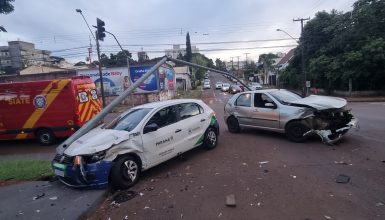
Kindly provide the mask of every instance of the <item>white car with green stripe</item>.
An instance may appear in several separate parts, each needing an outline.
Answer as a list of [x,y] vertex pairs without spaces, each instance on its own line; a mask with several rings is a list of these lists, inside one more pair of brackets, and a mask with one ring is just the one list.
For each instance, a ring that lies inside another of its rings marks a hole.
[[110,181],[115,188],[128,188],[136,183],[141,172],[183,153],[195,147],[202,146],[207,149],[213,149],[217,144],[219,133],[219,126],[214,111],[201,100],[189,99],[177,99],[150,103],[135,107],[123,113],[109,124],[104,124],[92,130],[74,142],[66,148],[58,148],[56,156],[52,163],[53,168],[55,173],[62,182],[68,185],[76,187],[106,187]]

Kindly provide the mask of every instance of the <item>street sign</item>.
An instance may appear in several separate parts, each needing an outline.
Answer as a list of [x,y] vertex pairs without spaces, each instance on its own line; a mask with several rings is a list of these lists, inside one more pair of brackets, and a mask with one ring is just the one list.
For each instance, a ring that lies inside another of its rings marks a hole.
[[306,81],[306,87],[309,88],[311,87],[310,81]]

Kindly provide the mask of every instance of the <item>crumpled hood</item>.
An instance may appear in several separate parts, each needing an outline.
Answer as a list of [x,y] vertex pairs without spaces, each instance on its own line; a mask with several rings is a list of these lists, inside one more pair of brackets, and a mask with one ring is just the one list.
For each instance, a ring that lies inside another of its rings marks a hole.
[[326,96],[314,95],[310,95],[310,96],[300,99],[290,102],[293,105],[305,106],[314,108],[318,110],[322,110],[334,108],[340,108],[344,107],[347,103],[346,99],[335,97]]
[[109,148],[114,145],[118,144],[124,141],[129,139],[129,132],[125,131],[108,129],[101,129],[100,127],[92,130],[75,141],[63,151],[65,154],[70,156],[94,154],[94,153],[105,150]]

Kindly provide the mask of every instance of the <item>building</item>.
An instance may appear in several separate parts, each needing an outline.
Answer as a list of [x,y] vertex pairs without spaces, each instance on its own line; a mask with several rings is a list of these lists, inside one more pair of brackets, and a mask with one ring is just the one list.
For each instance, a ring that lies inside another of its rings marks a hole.
[[142,62],[150,60],[149,59],[149,57],[145,51],[139,51],[138,53],[137,51],[138,61],[139,63],[143,63]]
[[[167,49],[165,50],[165,54],[166,56],[170,56],[175,59],[177,58],[179,54],[183,55],[184,56],[186,52],[186,48],[181,48],[179,44],[177,45],[173,45],[173,49]],[[199,53],[199,49],[195,46],[191,46],[192,53]]]
[[51,51],[43,50],[36,49],[34,44],[32,43],[20,41],[9,41],[7,46],[0,46],[0,64],[1,69],[10,69],[15,72],[19,72],[20,70],[33,65],[47,65],[51,64],[50,55]]
[[188,66],[184,66],[180,67],[173,67],[175,71],[176,77],[176,87],[181,90],[186,91],[191,89],[191,74]]

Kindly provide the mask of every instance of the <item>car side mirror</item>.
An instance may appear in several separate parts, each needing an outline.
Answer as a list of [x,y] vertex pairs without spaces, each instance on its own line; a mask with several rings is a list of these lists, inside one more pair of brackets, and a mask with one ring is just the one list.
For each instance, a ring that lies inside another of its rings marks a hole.
[[159,126],[155,123],[150,123],[152,124],[149,124],[144,127],[143,134],[144,134],[158,130]]
[[275,104],[271,103],[265,103],[265,107],[272,108],[276,108]]

